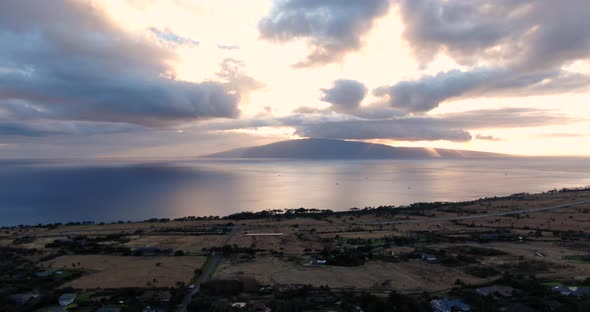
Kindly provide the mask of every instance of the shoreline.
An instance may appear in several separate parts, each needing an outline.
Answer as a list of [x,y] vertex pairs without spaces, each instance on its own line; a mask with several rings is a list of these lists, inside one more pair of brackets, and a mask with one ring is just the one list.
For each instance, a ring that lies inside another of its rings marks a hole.
[[[181,222],[196,221],[233,221],[271,218],[285,218],[294,217],[311,218],[323,216],[346,215],[352,213],[370,213],[380,209],[385,209],[398,211],[402,211],[416,209],[424,209],[423,206],[427,206],[431,209],[452,205],[464,205],[493,200],[506,200],[528,196],[534,196],[551,194],[581,192],[590,191],[590,186],[585,186],[581,187],[555,189],[536,193],[515,193],[510,195],[502,196],[484,197],[472,200],[453,202],[440,201],[436,202],[417,202],[407,205],[393,206],[395,205],[387,205],[359,208],[354,207],[347,210],[337,210],[310,208],[272,209],[263,210],[254,212],[250,211],[244,211],[223,216],[188,216],[173,218],[153,218],[133,221],[133,220],[107,222],[87,221],[72,221],[64,223],[60,222],[37,224],[6,226],[0,226],[0,230],[24,229],[28,228],[53,229],[58,227],[77,226],[90,226],[121,225],[155,223]],[[109,229],[106,231],[111,231],[114,229]]]

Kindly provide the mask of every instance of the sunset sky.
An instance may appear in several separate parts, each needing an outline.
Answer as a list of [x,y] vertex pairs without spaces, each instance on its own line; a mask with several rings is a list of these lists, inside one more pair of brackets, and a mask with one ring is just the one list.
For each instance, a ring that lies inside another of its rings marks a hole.
[[472,0],[468,1],[424,0],[139,0],[69,1],[5,0],[0,5],[0,158],[73,157],[190,157],[240,147],[305,137],[371,141],[397,146],[438,147],[530,155],[590,155],[590,3],[586,0]]

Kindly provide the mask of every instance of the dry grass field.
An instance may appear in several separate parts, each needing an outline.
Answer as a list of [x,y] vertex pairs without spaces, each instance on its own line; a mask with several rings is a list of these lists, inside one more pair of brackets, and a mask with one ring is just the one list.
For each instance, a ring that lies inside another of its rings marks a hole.
[[0,239],[0,247],[4,247],[11,246],[12,244],[12,240],[6,239]]
[[315,250],[321,250],[325,244],[321,243],[318,239],[301,239],[292,234],[280,236],[249,236],[241,233],[232,239],[231,244],[236,244],[237,246],[246,248],[255,246],[258,249],[263,249],[267,251],[283,252],[288,253],[297,253],[299,254]]
[[88,273],[79,278],[64,285],[64,287],[70,287],[86,289],[105,288],[145,287],[149,282],[158,287],[174,287],[177,282],[188,282],[193,275],[194,270],[201,268],[205,261],[206,257],[194,257],[190,256],[178,257],[134,257],[95,255],[77,255],[73,256],[64,256],[45,262],[43,266],[55,269],[64,268],[72,268],[72,264],[88,272]]
[[170,248],[176,250],[183,250],[184,252],[201,253],[203,248],[222,247],[226,236],[220,235],[202,235],[198,236],[192,235],[171,235],[167,236],[161,235],[150,235],[148,236],[129,236],[131,240],[123,245],[127,247],[134,248],[149,246],[163,249]]
[[388,263],[377,261],[368,262],[362,266],[354,267],[320,266],[306,266],[272,257],[260,257],[253,261],[244,262],[240,261],[226,262],[219,268],[216,278],[234,278],[247,277],[256,279],[260,284],[310,284],[314,286],[328,285],[333,288],[380,289],[389,289],[407,292],[438,291],[451,288],[456,279],[460,279],[466,282],[474,284],[483,281],[459,271],[443,267],[439,265],[426,263],[419,261],[412,261],[405,263]]

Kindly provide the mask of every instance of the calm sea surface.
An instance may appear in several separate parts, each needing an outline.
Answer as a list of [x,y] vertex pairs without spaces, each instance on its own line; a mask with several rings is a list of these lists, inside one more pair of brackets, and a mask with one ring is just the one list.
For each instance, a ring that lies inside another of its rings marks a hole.
[[590,186],[590,158],[519,158],[486,160],[411,160],[327,161],[253,160],[209,160],[131,163],[120,162],[18,161],[0,161],[0,225],[9,225],[92,220],[96,221],[141,220],[157,217],[224,215],[247,210],[255,211],[267,209],[301,207],[346,210],[352,207],[407,204],[419,201],[455,201],[522,192],[539,192],[556,188]]

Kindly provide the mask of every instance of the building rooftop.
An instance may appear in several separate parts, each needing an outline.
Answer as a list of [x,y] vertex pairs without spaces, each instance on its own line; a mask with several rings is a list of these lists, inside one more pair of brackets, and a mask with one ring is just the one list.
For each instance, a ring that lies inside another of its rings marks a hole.
[[476,289],[477,293],[481,295],[487,296],[492,295],[504,297],[510,297],[512,296],[515,289],[511,287],[507,286],[490,286],[488,287],[484,287]]
[[453,300],[447,299],[442,299],[438,300],[432,300],[431,302],[432,310],[435,312],[442,312],[463,311],[469,311],[470,309],[469,305],[460,300],[454,299]]

